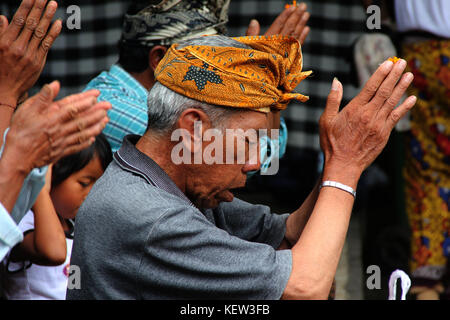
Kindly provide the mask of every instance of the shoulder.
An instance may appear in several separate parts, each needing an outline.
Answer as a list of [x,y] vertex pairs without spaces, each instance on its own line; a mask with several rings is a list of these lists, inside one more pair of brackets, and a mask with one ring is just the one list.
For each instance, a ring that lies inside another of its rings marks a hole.
[[83,215],[90,219],[99,219],[111,222],[116,218],[116,223],[124,223],[133,225],[153,223],[158,220],[160,215],[164,214],[169,211],[181,211],[190,206],[182,199],[150,184],[140,176],[124,170],[119,167],[115,162],[112,162],[103,175],[96,183],[78,212],[77,217],[77,227],[84,219]]
[[108,71],[104,71],[89,82],[84,91],[94,89],[100,90],[101,95],[108,95],[120,98],[120,97],[124,97],[136,99],[146,99],[147,93],[145,89],[133,76],[118,65],[113,65]]

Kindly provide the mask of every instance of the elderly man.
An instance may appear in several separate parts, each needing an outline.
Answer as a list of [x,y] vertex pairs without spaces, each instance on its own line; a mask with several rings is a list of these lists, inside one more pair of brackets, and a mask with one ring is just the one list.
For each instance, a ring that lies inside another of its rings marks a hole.
[[[325,155],[323,181],[294,213],[281,215],[272,214],[268,207],[250,204],[234,198],[231,190],[244,186],[247,172],[258,169],[260,163],[249,150],[254,143],[245,132],[267,128],[267,117],[271,109],[284,109],[292,98],[304,101],[308,98],[292,91],[310,72],[303,72],[300,47],[297,40],[281,36],[240,38],[232,39],[221,36],[208,36],[172,46],[156,70],[157,82],[149,94],[149,125],[144,136],[127,136],[114,161],[98,181],[78,213],[71,264],[80,267],[81,285],[68,290],[68,299],[322,299],[328,296],[344,242],[359,176],[384,148],[394,124],[415,104],[415,97],[411,97],[394,109],[412,79],[412,73],[403,74],[405,63],[387,61],[381,65],[358,96],[339,112],[343,89],[338,79],[333,82],[327,105],[320,122],[322,147]],[[195,162],[196,155],[207,154],[214,142],[205,135],[213,128],[223,133],[238,132],[237,141],[245,142],[243,151],[234,140],[208,154],[215,156],[223,150],[222,156],[233,161]],[[182,137],[184,160],[179,162],[174,149],[181,143],[174,136]],[[242,152],[246,161],[237,161]]]
[[[103,132],[111,145],[114,153],[119,149],[123,139],[128,134],[143,135],[147,127],[147,96],[155,81],[154,71],[170,45],[185,40],[204,35],[221,34],[225,33],[225,25],[228,20],[228,9],[230,0],[210,0],[206,1],[190,0],[155,0],[132,5],[125,16],[122,37],[119,43],[119,62],[112,66],[109,71],[104,71],[87,85],[86,89],[98,89],[101,93],[99,99],[111,102],[113,107],[109,113],[110,121]],[[281,34],[294,36],[303,42],[309,31],[309,27],[305,26],[310,14],[306,11],[306,7],[304,3],[296,7],[291,7],[284,10],[268,29],[265,35]],[[274,148],[279,146],[282,155],[287,143],[287,129],[278,111],[268,118],[274,128],[280,128],[280,121],[282,127],[279,144],[272,144]],[[259,23],[253,19],[247,31],[247,35],[258,35],[260,31]],[[268,158],[265,167],[271,162]]]

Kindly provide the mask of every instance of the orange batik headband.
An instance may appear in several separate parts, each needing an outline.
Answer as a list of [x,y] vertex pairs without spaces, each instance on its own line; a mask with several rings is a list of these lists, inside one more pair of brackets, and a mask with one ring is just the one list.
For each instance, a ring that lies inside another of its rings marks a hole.
[[281,110],[285,109],[290,101],[294,99],[304,102],[308,100],[308,97],[298,93],[291,93],[301,81],[310,75],[312,71],[302,72],[302,56],[300,44],[295,38],[284,36],[257,36],[255,37],[241,37],[233,39],[250,46],[252,49],[193,45],[177,50],[177,44],[171,46],[155,71],[156,80],[175,92],[190,98],[209,104],[239,108],[245,108],[267,113],[272,109]]

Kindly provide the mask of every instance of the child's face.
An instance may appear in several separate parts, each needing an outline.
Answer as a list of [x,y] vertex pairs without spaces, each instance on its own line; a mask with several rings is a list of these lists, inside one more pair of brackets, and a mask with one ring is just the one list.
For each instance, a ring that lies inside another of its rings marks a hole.
[[103,173],[103,169],[98,156],[95,156],[83,169],[71,175],[59,185],[51,191],[51,197],[57,213],[64,219],[71,219],[75,218],[77,211],[83,202],[96,181]]

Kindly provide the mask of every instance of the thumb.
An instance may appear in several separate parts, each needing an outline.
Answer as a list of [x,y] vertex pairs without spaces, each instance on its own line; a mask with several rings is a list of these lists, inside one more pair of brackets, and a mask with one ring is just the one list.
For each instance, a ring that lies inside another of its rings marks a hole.
[[259,22],[255,19],[252,19],[247,30],[246,35],[247,36],[256,36],[260,34],[260,26]]
[[42,89],[35,95],[31,98],[27,100],[28,104],[32,105],[36,105],[41,110],[49,107],[58,94],[60,89],[60,85],[58,81],[53,81],[52,83],[44,85]]
[[338,114],[343,95],[343,87],[339,80],[335,77],[332,84],[331,90],[328,96],[326,106],[324,113],[327,117],[333,117],[337,114]]
[[52,83],[44,85],[44,86],[38,94],[39,97],[41,101],[46,102],[51,102],[55,99],[59,92],[60,86],[59,82],[57,81],[53,81]]

